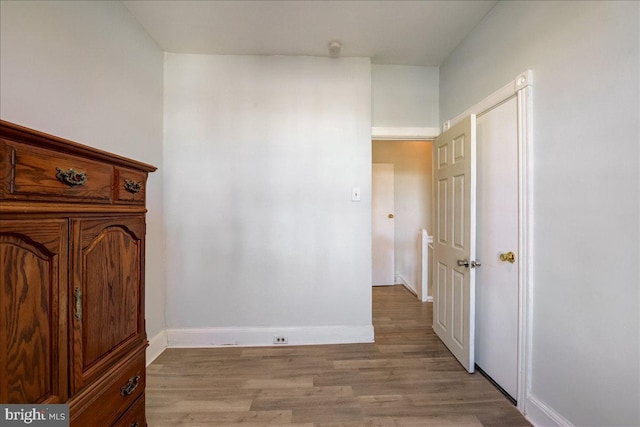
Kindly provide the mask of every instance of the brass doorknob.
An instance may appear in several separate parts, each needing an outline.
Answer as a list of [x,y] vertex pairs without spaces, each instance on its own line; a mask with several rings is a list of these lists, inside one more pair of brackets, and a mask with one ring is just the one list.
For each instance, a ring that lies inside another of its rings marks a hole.
[[394,215],[393,214],[389,214],[388,217],[389,218],[393,219],[394,217]]
[[505,261],[513,264],[514,262],[515,264],[516,258],[515,253],[510,251],[511,252],[500,254],[500,259],[501,261]]

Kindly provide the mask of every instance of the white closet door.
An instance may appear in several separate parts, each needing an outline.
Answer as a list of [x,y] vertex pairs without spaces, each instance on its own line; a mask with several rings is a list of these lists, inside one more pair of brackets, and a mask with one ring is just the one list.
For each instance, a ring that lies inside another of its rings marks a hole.
[[476,273],[476,364],[513,398],[517,397],[518,325],[518,295],[519,291],[518,270],[518,154],[517,99],[513,98],[477,118],[478,187],[477,194],[477,255],[482,261],[482,267]]

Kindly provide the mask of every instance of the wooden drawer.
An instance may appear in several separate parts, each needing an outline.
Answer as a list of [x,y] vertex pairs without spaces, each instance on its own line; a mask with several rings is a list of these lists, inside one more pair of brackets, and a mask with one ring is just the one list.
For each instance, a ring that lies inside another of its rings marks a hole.
[[142,172],[120,167],[116,167],[116,185],[115,198],[118,203],[127,203],[144,204],[145,200],[147,173]]
[[113,427],[146,427],[145,408],[145,396],[146,395],[142,394],[127,412],[115,423]]
[[[113,166],[109,164],[33,146],[4,140],[2,146],[3,151],[2,158],[3,168],[6,172],[2,174],[2,185],[4,198],[20,200],[61,200],[88,201],[102,203],[111,203],[114,173]],[[67,183],[63,182],[65,174],[69,174],[67,178]],[[83,173],[85,178],[83,183]]]
[[90,402],[85,404],[82,400],[76,405],[72,405],[72,409],[79,406],[77,414],[72,410],[71,419],[71,425],[75,427],[90,426],[110,426],[143,394],[146,382],[145,367],[145,350],[143,349],[114,371],[109,371],[103,376],[103,380],[98,380],[91,390],[87,391],[86,396],[90,396]]

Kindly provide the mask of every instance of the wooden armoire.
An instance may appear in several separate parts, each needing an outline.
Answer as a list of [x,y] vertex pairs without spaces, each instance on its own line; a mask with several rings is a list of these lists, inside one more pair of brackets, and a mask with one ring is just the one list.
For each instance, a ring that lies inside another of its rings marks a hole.
[[145,426],[145,350],[148,344],[144,318],[145,225],[145,199],[147,174],[157,169],[152,166],[0,120],[0,403],[69,403],[71,426]]

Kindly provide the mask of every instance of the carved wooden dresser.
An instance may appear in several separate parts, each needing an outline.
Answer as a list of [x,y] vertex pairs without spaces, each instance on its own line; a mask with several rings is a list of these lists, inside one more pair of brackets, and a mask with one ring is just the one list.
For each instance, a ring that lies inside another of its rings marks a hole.
[[145,426],[145,350],[148,344],[144,318],[145,196],[147,173],[155,171],[155,167],[22,127],[5,121],[0,121],[0,403],[69,403],[71,426]]

